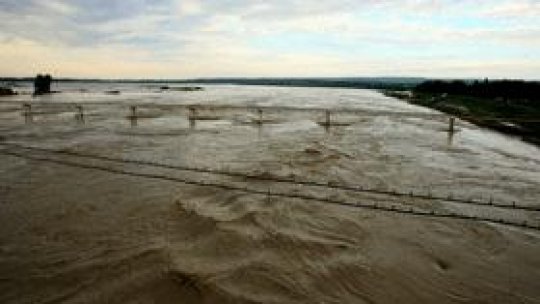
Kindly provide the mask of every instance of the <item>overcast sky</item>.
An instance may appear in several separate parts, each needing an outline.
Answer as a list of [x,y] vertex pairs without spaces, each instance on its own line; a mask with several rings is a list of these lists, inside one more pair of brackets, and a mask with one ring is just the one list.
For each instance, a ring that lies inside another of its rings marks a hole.
[[519,78],[540,79],[540,0],[275,0],[13,0],[0,0],[0,76],[30,76],[40,72],[48,72],[58,77],[151,78],[178,78],[244,76],[405,76]]

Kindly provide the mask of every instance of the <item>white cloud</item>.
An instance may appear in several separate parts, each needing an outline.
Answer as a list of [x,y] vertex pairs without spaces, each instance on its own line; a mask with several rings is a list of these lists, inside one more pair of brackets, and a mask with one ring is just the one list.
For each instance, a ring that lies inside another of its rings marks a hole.
[[182,1],[177,1],[177,10],[180,16],[186,16],[197,15],[203,13],[203,5],[201,1],[199,0],[180,0]]
[[[143,1],[117,2],[118,6],[113,9],[100,6],[90,13],[81,8],[80,0],[71,2],[53,0],[36,2],[22,11],[19,6],[1,11],[0,16],[4,21],[0,33],[0,60],[5,63],[0,68],[0,73],[6,75],[30,75],[44,68],[60,75],[83,77],[189,77],[216,76],[330,76],[379,75],[433,75],[451,73],[470,75],[476,73],[487,76],[503,74],[540,77],[538,67],[540,60],[516,54],[530,53],[540,50],[540,28],[538,23],[522,22],[517,18],[512,19],[511,26],[493,26],[504,12],[508,16],[515,16],[535,2],[516,0],[519,5],[507,1],[421,0],[370,0],[361,2],[354,0],[288,0],[260,1],[234,0],[221,1],[197,0],[161,0],[159,6],[135,7],[131,10],[129,5],[150,5]],[[299,38],[308,41],[310,45],[289,45],[287,39]],[[464,18],[477,24],[473,27],[461,26],[455,23]],[[484,59],[481,54],[477,49],[491,55]],[[531,16],[533,9],[523,16]],[[308,37],[317,37],[314,43]]]
[[486,9],[482,13],[483,15],[493,17],[515,17],[519,18],[528,17],[536,17],[540,18],[540,2],[536,1],[531,1],[515,0],[499,4]]
[[72,15],[78,12],[78,8],[64,1],[58,0],[48,0],[46,1],[35,1],[36,4],[47,11],[49,11],[55,14],[68,15]]

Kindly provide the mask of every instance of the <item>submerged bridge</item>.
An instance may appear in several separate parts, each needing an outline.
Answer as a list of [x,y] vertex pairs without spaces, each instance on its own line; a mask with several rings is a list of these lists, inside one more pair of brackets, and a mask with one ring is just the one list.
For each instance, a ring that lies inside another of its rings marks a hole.
[[522,128],[514,124],[535,124],[540,123],[540,118],[522,117],[506,117],[459,115],[453,115],[430,111],[423,112],[413,111],[369,110],[357,108],[343,108],[339,107],[329,108],[287,106],[243,105],[211,104],[200,104],[144,103],[131,103],[127,104],[110,102],[86,102],[82,103],[62,102],[55,103],[29,102],[13,102],[7,102],[14,106],[0,111],[5,112],[16,111],[18,106],[27,122],[31,122],[35,115],[51,114],[55,112],[73,112],[75,117],[78,121],[85,122],[85,118],[92,116],[95,109],[110,108],[106,111],[111,114],[118,113],[118,108],[124,108],[124,113],[120,112],[120,116],[128,119],[134,126],[137,120],[153,118],[157,115],[148,112],[161,111],[169,115],[185,115],[193,127],[197,120],[221,120],[219,116],[208,116],[208,113],[225,112],[239,112],[250,113],[256,116],[252,121],[260,125],[273,122],[264,117],[270,115],[276,117],[283,118],[285,113],[306,113],[325,116],[318,123],[323,127],[346,126],[354,122],[341,121],[335,118],[344,115],[353,115],[357,117],[388,117],[404,119],[412,119],[416,118],[437,121],[446,121],[448,125],[447,132],[455,132],[456,119],[484,125],[494,125],[500,129],[504,128],[518,134],[523,132]]
[[[126,175],[206,187],[210,187],[259,195],[270,198],[275,197],[332,204],[411,216],[454,219],[464,221],[476,221],[493,223],[529,229],[540,230],[540,205],[527,203],[501,201],[491,196],[480,199],[466,198],[450,193],[434,193],[430,190],[423,192],[416,190],[378,189],[363,185],[335,183],[265,174],[183,165],[175,165],[136,159],[115,158],[105,155],[92,154],[69,150],[58,150],[20,144],[10,139],[0,138],[0,154],[40,162],[45,162],[83,169],[104,171],[113,174]],[[223,119],[223,116],[210,115],[229,111],[247,113],[252,117],[252,123],[260,125],[271,122],[266,116],[281,117],[291,112],[306,113],[323,119],[317,123],[325,127],[336,127],[355,123],[342,120],[345,116],[372,117],[417,118],[448,122],[448,132],[455,132],[456,117],[450,115],[434,112],[371,110],[352,108],[323,108],[284,106],[197,104],[116,103],[110,102],[59,103],[29,102],[24,103],[7,101],[2,112],[20,112],[27,122],[37,115],[43,115],[63,113],[73,113],[74,118],[85,123],[85,118],[92,117],[95,110],[107,108],[106,112],[113,116],[117,115],[132,122],[141,119],[150,119],[157,116],[149,115],[151,111],[159,111],[163,115],[184,115],[189,121]],[[540,118],[519,118],[462,116],[457,119],[487,121],[504,123],[509,122],[540,123]],[[455,204],[473,207],[474,210],[452,212],[437,210],[435,205]],[[370,201],[348,198],[356,194],[366,194],[373,195],[378,198]],[[505,216],[486,216],[489,210],[508,211]],[[406,202],[411,200],[424,202],[422,207],[414,206]],[[226,180],[209,181],[208,176],[221,176]],[[517,212],[529,220],[520,220],[511,214]],[[262,185],[250,181],[263,181]],[[188,172],[192,175],[183,174]]]

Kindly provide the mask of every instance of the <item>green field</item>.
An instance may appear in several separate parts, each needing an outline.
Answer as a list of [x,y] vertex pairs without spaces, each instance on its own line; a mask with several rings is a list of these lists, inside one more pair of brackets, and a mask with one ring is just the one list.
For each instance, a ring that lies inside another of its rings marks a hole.
[[540,103],[525,99],[515,100],[500,98],[484,98],[460,95],[454,95],[434,93],[417,92],[415,91],[410,94],[398,91],[383,91],[388,96],[394,97],[405,100],[410,103],[427,107],[447,113],[481,126],[496,130],[503,133],[519,136],[524,140],[540,145]]

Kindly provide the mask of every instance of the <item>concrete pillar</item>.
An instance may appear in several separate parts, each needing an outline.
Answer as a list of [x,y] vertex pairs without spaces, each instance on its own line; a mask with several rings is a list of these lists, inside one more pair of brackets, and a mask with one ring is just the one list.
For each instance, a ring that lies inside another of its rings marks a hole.
[[272,195],[270,188],[268,188],[267,193],[267,203],[270,203],[271,201],[271,193]]
[[258,120],[258,124],[262,124],[263,120],[263,110],[261,109],[257,109],[258,114],[259,118]]
[[30,115],[31,115],[31,104],[25,103],[23,105],[23,115],[27,116]]
[[197,115],[197,112],[195,107],[191,106],[187,109],[189,109],[189,120],[195,120]]
[[76,106],[78,113],[78,117],[81,119],[85,118],[84,117],[84,113],[83,106],[79,105]]
[[189,107],[188,108],[189,112],[188,116],[189,124],[191,129],[195,128],[196,121],[196,117],[197,113],[195,107],[191,106]]
[[328,110],[326,110],[326,119],[325,124],[326,126],[330,126],[331,119],[330,116],[330,111]]
[[32,111],[31,104],[26,103],[24,104],[23,105],[23,115],[25,119],[25,123],[32,123],[33,121]]
[[131,127],[135,127],[138,125],[137,118],[137,106],[130,106],[130,115],[128,115],[128,119],[129,117]]

